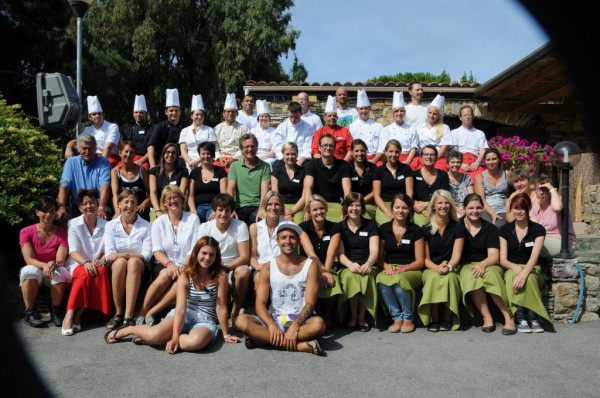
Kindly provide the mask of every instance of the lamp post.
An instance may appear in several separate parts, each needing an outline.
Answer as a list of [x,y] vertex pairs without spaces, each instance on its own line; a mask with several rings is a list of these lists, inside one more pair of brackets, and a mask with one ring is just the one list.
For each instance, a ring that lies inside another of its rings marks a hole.
[[[79,100],[80,109],[83,109],[82,104],[82,35],[83,29],[82,24],[82,20],[89,7],[93,2],[95,0],[68,0],[74,13],[77,18],[77,55],[76,59],[77,61],[76,72],[77,92]],[[76,135],[79,134],[81,126],[81,117],[79,117],[76,127]]]
[[563,204],[561,232],[561,249],[558,257],[568,259],[574,257],[570,254],[568,245],[569,229],[569,214],[570,210],[569,203],[569,171],[580,162],[582,150],[575,143],[568,141],[564,141],[557,144],[553,150],[555,154],[554,165],[561,170],[561,183],[562,185],[561,192]]

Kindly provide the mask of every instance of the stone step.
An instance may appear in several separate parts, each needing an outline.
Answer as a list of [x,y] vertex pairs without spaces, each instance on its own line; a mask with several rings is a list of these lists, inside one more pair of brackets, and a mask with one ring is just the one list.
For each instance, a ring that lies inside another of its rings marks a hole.
[[596,234],[584,234],[580,235],[577,235],[576,251],[600,251],[600,235]]

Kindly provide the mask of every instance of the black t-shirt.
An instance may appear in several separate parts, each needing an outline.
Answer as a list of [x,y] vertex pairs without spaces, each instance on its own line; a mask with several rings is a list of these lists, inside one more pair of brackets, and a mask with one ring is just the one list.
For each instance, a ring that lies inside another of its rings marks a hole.
[[434,192],[439,189],[450,190],[450,184],[448,174],[444,171],[438,169],[435,181],[430,185],[424,180],[420,169],[414,172],[414,200],[425,202],[429,202]]
[[135,143],[136,155],[144,156],[147,152],[147,143],[152,131],[152,126],[147,122],[141,125],[135,124],[129,125],[124,127],[122,134],[121,141],[132,141]]
[[[333,227],[336,225],[333,222],[326,220],[322,237],[319,237],[315,229],[314,224],[312,220],[308,220],[299,224],[302,230],[306,233],[310,240],[313,246],[315,252],[317,256],[323,265],[325,264],[327,256],[327,252],[331,238]],[[301,252],[305,257],[306,254],[303,248],[301,248]]]
[[385,164],[376,168],[372,179],[381,181],[381,198],[386,202],[390,202],[396,194],[402,193],[406,195],[406,181],[408,178],[412,178],[413,173],[409,165],[399,163],[394,177],[392,173]]
[[160,166],[156,166],[149,170],[150,174],[155,176],[157,180],[156,182],[157,186],[157,194],[159,201],[162,191],[165,186],[173,184],[174,185],[180,186],[182,178],[189,178],[188,172],[186,168],[177,168],[172,174],[170,179],[165,172],[159,175],[160,170]]
[[305,173],[304,168],[301,166],[296,165],[293,178],[290,179],[285,168],[284,162],[275,162],[270,176],[277,178],[278,182],[278,191],[283,196],[285,204],[295,204],[302,196]]
[[415,243],[420,239],[424,238],[424,232],[422,228],[413,223],[408,223],[404,234],[399,241],[397,241],[393,231],[393,221],[390,221],[383,224],[379,227],[380,233],[380,237],[384,243],[384,254],[386,263],[400,265],[406,265],[415,261]]
[[363,195],[364,197],[368,195],[372,192],[372,188],[373,174],[376,166],[372,163],[367,161],[365,163],[365,169],[362,176],[359,176],[356,171],[354,161],[349,165],[351,172],[351,186],[352,192],[357,192]]
[[352,261],[362,265],[367,261],[370,253],[369,240],[371,236],[379,236],[379,230],[375,221],[362,218],[361,221],[361,225],[355,233],[350,230],[347,223],[347,220],[342,221],[334,226],[332,233],[332,235],[341,234],[341,242],[344,246],[345,255]]
[[[461,258],[461,263],[480,262],[484,260],[488,257],[488,248],[495,248],[499,249],[499,237],[498,228],[492,224],[482,219],[481,221],[482,225],[478,232],[474,237],[467,229],[466,231],[463,252]],[[461,218],[460,222],[464,227],[464,220]]]
[[161,153],[164,147],[167,143],[172,143],[176,144],[179,154],[179,140],[182,129],[186,127],[186,124],[180,120],[178,124],[172,124],[169,120],[165,120],[153,126],[151,134],[148,138],[147,145],[149,146],[153,146],[155,150],[155,158],[157,165],[160,160]]
[[[425,235],[425,239],[429,247],[429,253],[431,261],[437,264],[450,260],[453,252],[454,242],[456,239],[465,238],[467,232],[464,226],[455,221],[451,220],[444,230],[443,237],[438,230],[435,234],[431,234],[431,225],[428,224],[423,227]],[[451,265],[455,266],[458,264],[453,264]]]
[[227,178],[227,174],[223,168],[218,166],[214,166],[214,173],[213,178],[207,182],[202,181],[202,166],[195,168],[190,172],[189,178],[194,181],[194,199],[196,205],[205,204],[210,204],[215,196],[220,193],[220,179]]
[[349,165],[344,160],[334,159],[334,164],[330,167],[325,166],[321,158],[317,158],[312,160],[306,164],[305,171],[305,175],[314,177],[313,194],[318,194],[324,197],[327,202],[336,203],[341,203],[344,193],[342,183],[342,178],[350,178],[351,173]]
[[546,231],[543,226],[530,220],[529,220],[527,233],[521,242],[518,241],[515,228],[517,226],[515,221],[503,225],[499,230],[499,235],[507,241],[507,260],[516,264],[526,264],[530,259],[536,238],[546,236]]

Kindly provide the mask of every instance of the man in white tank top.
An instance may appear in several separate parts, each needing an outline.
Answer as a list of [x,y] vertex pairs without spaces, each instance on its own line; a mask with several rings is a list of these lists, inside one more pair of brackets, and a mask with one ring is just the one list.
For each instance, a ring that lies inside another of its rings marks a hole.
[[[261,268],[259,284],[256,294],[256,315],[241,314],[236,321],[236,328],[246,335],[245,344],[248,349],[258,346],[269,346],[290,351],[300,351],[320,355],[324,354],[317,339],[325,330],[325,321],[314,313],[319,285],[319,272],[316,264],[299,254],[298,247],[302,230],[296,223],[285,221],[280,223],[275,232],[281,253]],[[270,299],[271,303],[267,310],[266,302]]]

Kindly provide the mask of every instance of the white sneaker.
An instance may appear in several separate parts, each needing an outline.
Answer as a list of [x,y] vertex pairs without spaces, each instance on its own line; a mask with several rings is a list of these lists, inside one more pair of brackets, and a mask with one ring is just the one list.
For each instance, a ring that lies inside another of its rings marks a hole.
[[519,320],[517,327],[518,332],[525,333],[532,333],[533,330],[531,328],[526,320]]
[[545,331],[543,327],[540,324],[538,320],[533,320],[530,322],[531,330],[535,333],[542,333]]

